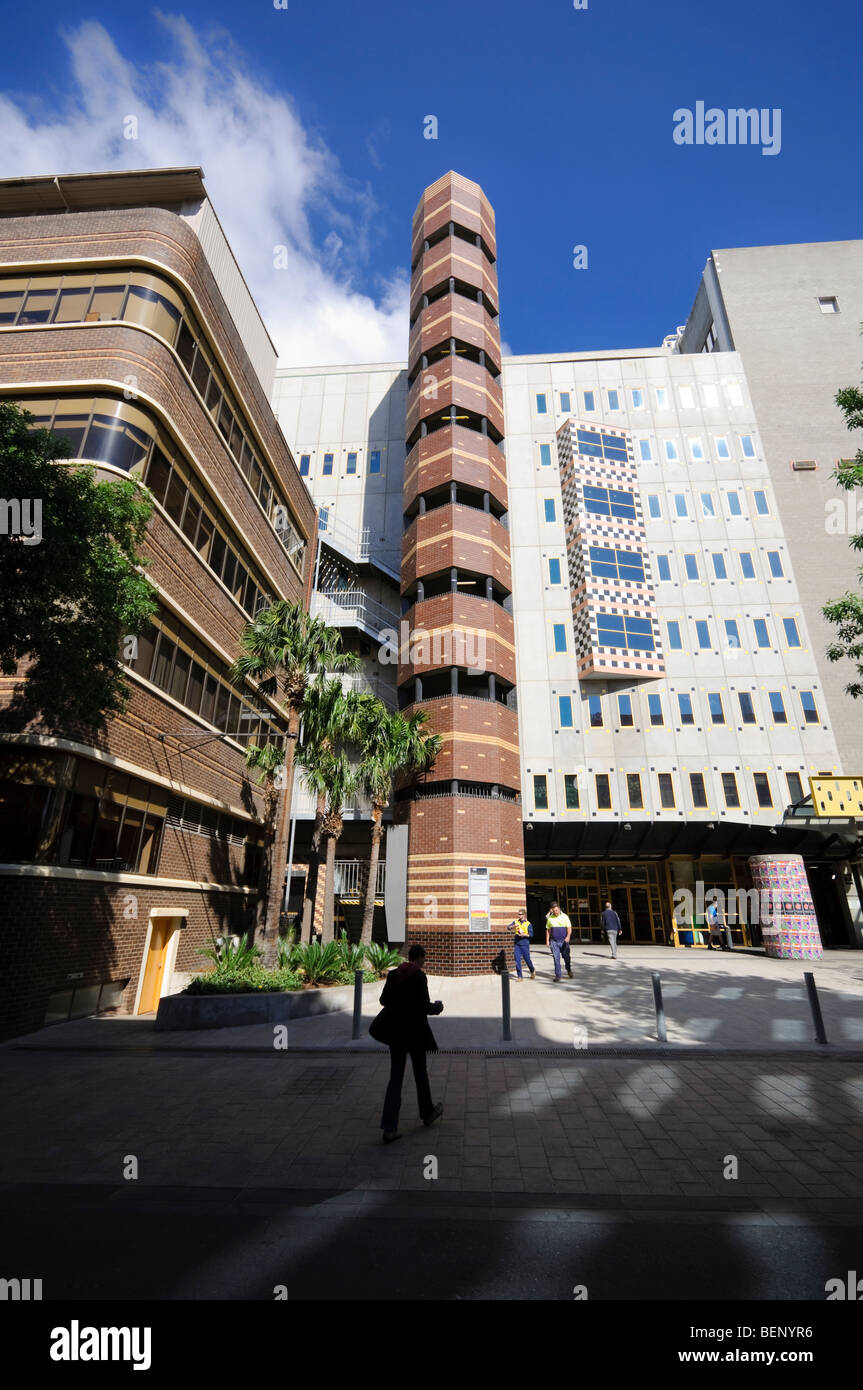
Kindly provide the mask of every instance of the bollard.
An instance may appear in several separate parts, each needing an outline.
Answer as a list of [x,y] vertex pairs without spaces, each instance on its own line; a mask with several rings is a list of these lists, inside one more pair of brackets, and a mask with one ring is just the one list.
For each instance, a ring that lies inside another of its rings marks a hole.
[[354,996],[353,1017],[352,1040],[358,1040],[362,1035],[362,1005],[363,971],[359,969],[354,971]]
[[814,974],[810,972],[804,972],[804,976],[816,1035],[815,1041],[820,1044],[827,1044],[827,1040]]
[[667,1042],[666,1022],[662,996],[660,973],[654,970],[651,974],[656,1015],[657,1033],[658,1041]]
[[729,951],[734,951],[731,929],[726,920],[725,925],[725,932],[727,947]]
[[512,1041],[511,1020],[510,983],[509,971],[503,971],[501,975],[502,997],[503,1041],[507,1042]]

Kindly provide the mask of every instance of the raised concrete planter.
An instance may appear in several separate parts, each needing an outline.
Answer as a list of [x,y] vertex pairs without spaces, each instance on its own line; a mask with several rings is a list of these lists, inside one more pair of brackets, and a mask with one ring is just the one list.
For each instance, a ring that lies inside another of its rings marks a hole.
[[172,1031],[246,1026],[254,1024],[275,1024],[326,1013],[347,1010],[353,1005],[353,985],[327,988],[272,993],[254,992],[230,995],[195,995],[177,994],[163,997],[160,1001],[155,1026],[156,1031]]

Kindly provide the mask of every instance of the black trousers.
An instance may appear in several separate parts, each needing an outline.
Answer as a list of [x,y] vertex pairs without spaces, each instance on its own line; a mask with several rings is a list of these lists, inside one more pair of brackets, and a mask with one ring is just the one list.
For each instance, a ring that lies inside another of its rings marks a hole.
[[401,1100],[402,1088],[407,1059],[410,1054],[416,1087],[420,1117],[424,1120],[430,1116],[434,1108],[431,1096],[427,1067],[426,1049],[422,1044],[410,1047],[390,1045],[391,1071],[383,1108],[381,1128],[390,1133],[397,1131]]

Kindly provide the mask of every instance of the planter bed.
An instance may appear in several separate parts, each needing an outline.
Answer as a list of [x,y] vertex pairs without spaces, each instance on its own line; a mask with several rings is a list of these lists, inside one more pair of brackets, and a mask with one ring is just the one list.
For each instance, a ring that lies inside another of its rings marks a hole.
[[202,995],[179,994],[166,996],[160,1000],[155,1026],[156,1031],[173,1031],[246,1026],[263,1023],[276,1024],[331,1012],[344,1011],[353,1006],[354,985],[345,985],[285,991]]

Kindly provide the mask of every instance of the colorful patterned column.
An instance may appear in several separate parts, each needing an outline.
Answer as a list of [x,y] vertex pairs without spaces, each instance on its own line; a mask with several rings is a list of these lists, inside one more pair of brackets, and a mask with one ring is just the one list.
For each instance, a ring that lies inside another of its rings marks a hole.
[[749,863],[754,888],[759,892],[760,901],[768,906],[773,921],[762,921],[761,929],[767,956],[783,959],[822,959],[823,951],[814,905],[803,858],[797,855],[764,855],[750,857]]

